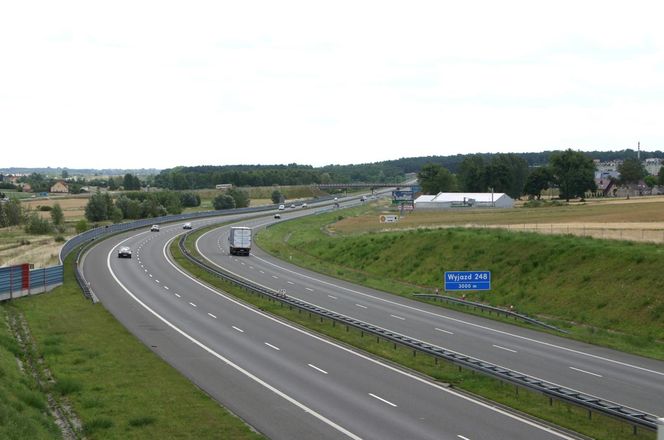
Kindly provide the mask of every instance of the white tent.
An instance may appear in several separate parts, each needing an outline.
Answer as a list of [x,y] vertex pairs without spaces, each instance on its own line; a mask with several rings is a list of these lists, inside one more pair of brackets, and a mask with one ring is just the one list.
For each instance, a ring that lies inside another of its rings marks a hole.
[[441,193],[434,195],[423,195],[419,197],[414,201],[415,209],[439,209],[462,208],[512,208],[514,205],[514,200],[504,193]]

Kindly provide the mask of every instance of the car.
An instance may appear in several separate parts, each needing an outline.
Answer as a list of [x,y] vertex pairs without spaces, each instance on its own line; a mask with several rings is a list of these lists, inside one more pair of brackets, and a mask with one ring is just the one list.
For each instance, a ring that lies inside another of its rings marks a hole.
[[281,215],[279,213],[275,213],[274,216],[275,219],[281,219]]
[[132,252],[130,248],[126,246],[124,246],[120,248],[118,252],[118,258],[132,258]]
[[159,225],[152,225],[151,229],[149,230],[152,232],[159,232],[160,228]]
[[294,208],[297,206],[295,204],[291,204],[290,207],[290,208]]
[[284,204],[280,204],[278,208],[280,210],[285,210],[285,206]]
[[367,199],[367,197],[366,196],[362,196],[360,200],[361,202],[365,202]]
[[183,225],[183,229],[192,229],[192,224],[189,222],[188,222]]
[[308,207],[307,206],[307,203],[302,203],[301,207],[304,208]]

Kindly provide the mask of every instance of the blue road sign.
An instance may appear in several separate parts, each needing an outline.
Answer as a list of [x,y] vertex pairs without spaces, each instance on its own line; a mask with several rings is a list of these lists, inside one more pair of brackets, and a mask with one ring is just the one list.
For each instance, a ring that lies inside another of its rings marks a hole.
[[461,291],[484,290],[491,290],[491,271],[446,271],[444,275],[444,291]]

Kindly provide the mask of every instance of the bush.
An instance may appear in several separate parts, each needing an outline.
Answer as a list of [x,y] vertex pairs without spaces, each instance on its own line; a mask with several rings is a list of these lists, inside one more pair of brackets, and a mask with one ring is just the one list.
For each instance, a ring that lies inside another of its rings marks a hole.
[[56,236],[54,240],[59,243],[65,242],[65,238],[61,235],[57,235],[59,236]]
[[89,229],[89,225],[87,221],[88,220],[82,219],[76,223],[75,228],[76,232],[80,234],[88,230]]
[[48,220],[43,219],[36,213],[32,213],[28,218],[25,225],[25,231],[30,234],[48,234],[52,232],[53,228],[51,224]]
[[221,194],[214,198],[213,202],[213,206],[215,210],[232,209],[236,207],[235,199],[231,196],[226,194]]
[[38,210],[41,211],[45,212],[53,210],[51,206],[38,206]]

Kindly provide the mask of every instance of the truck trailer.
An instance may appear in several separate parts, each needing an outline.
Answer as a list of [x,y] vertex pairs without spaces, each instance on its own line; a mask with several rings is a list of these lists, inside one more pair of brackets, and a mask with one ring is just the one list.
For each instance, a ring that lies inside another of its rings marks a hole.
[[248,227],[231,227],[229,235],[229,253],[232,255],[250,255],[252,233],[252,229]]

